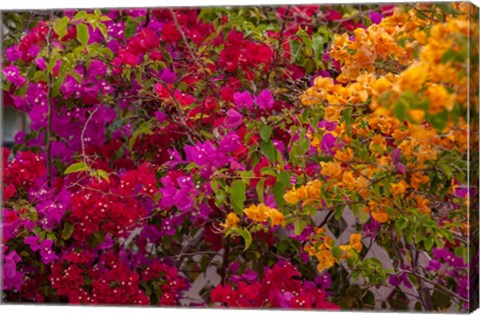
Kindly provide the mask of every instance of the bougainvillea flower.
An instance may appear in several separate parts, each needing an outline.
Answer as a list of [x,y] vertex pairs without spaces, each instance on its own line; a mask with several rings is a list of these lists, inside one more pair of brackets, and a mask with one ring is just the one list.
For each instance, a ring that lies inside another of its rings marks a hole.
[[251,109],[253,105],[253,99],[251,94],[247,91],[242,91],[244,92],[235,92],[233,95],[234,105],[235,103],[236,107],[240,109],[243,108]]
[[243,116],[237,111],[233,109],[231,109],[227,111],[226,115],[227,117],[225,121],[225,127],[229,129],[231,129],[239,127],[243,122]]
[[326,133],[322,138],[320,145],[320,149],[324,152],[329,154],[333,154],[333,152],[332,150],[335,146],[337,140],[335,136],[334,136],[330,133]]
[[274,102],[274,98],[271,92],[267,89],[263,90],[262,90],[258,96],[256,98],[256,102],[260,109],[267,110],[271,109],[273,106]]
[[160,78],[162,80],[168,84],[170,84],[176,81],[177,80],[177,76],[175,72],[171,71],[169,68],[165,68],[161,73]]
[[21,87],[25,84],[26,80],[20,73],[17,67],[15,66],[11,66],[4,68],[2,72],[5,76],[8,81],[12,82],[15,86],[20,87]]

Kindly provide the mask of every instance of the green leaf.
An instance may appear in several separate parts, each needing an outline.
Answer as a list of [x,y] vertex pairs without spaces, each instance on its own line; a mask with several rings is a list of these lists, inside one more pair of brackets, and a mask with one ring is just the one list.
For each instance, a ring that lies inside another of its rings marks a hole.
[[105,181],[109,182],[109,175],[106,171],[102,169],[97,169],[99,170],[95,170],[93,174],[95,176],[98,178],[104,179]]
[[261,139],[266,142],[269,140],[272,133],[273,129],[272,127],[267,125],[263,125],[260,129],[259,134],[260,132]]
[[242,229],[239,228],[235,228],[231,230],[233,231],[231,232],[239,234],[244,240],[245,242],[245,246],[243,251],[246,251],[250,246],[252,242],[252,237],[249,231]]
[[226,193],[222,190],[218,190],[220,191],[216,192],[215,199],[215,205],[219,207],[225,203],[226,197]]
[[86,25],[82,23],[76,26],[77,34],[77,38],[79,42],[80,42],[82,46],[86,46],[89,40],[89,36],[90,37],[87,25]]
[[88,165],[87,165],[83,162],[78,162],[71,165],[64,171],[64,175],[75,173],[83,171],[89,171],[90,169]]
[[354,108],[350,107],[348,108],[342,112],[342,119],[341,121],[345,122],[345,124],[347,129],[347,133],[350,137],[351,136],[351,132],[352,128],[351,129],[353,122],[353,118],[352,111],[353,109]]
[[445,110],[435,115],[427,115],[426,119],[434,128],[440,131],[442,131],[445,127],[448,121],[449,115],[449,111]]
[[101,23],[99,25],[98,23],[98,28],[104,37],[105,38],[107,38],[108,35],[107,28],[105,25],[106,24]]
[[131,20],[127,21],[125,25],[125,29],[124,34],[125,32],[125,38],[127,39],[135,35],[137,31],[137,26],[136,22],[135,22]]
[[294,231],[295,235],[300,235],[303,231],[307,225],[307,222],[299,218],[297,218],[294,223]]
[[315,60],[317,64],[321,64],[322,62],[323,53],[324,49],[324,42],[323,38],[320,34],[316,33],[312,35],[312,47],[314,52]]
[[105,239],[105,236],[103,232],[101,231],[97,231],[90,235],[89,242],[90,248],[94,248],[103,243]]
[[276,182],[273,187],[273,192],[275,201],[280,210],[282,208],[283,208],[285,204],[285,201],[283,197],[286,191],[286,186],[284,185],[280,182]]
[[337,206],[334,211],[334,216],[335,220],[339,220],[342,215],[345,208],[345,206],[343,205],[339,206]]
[[467,255],[467,250],[463,247],[460,246],[460,247],[455,248],[454,253],[457,257],[465,259]]
[[438,166],[445,174],[449,180],[452,177],[453,173],[451,166],[450,166],[447,161],[446,163],[443,161],[439,163]]
[[53,27],[55,32],[58,36],[58,39],[61,40],[67,33],[67,27],[69,22],[69,18],[66,16],[62,17],[64,18],[59,19],[54,22]]
[[73,234],[74,228],[73,224],[69,223],[71,222],[66,222],[62,231],[61,236],[63,240],[68,240],[71,236]]
[[298,41],[292,40],[294,41],[290,41],[290,43],[291,61],[293,63],[295,63],[299,58],[302,46],[302,44]]
[[272,142],[270,141],[266,142],[261,142],[260,145],[260,149],[261,151],[267,158],[272,164],[275,163],[276,159],[276,150]]
[[401,121],[405,120],[407,117],[407,108],[403,101],[402,100],[398,102],[397,103],[393,111],[394,116],[400,120]]
[[338,247],[336,247],[336,246],[332,248],[332,253],[335,258],[340,261],[342,256],[343,251]]
[[246,199],[246,187],[245,183],[241,180],[235,180],[232,184],[230,190],[230,199],[232,207],[235,211],[237,215],[241,216],[243,212],[244,206],[244,202]]
[[82,19],[83,19],[88,15],[86,11],[82,11],[78,12],[72,19],[72,22]]
[[451,304],[451,301],[449,297],[443,293],[437,290],[435,290],[431,297],[432,300],[435,307],[440,310],[445,310],[449,308]]
[[281,171],[277,176],[277,181],[281,182],[285,187],[289,187],[291,185],[290,178],[290,173],[286,171]]
[[256,191],[258,199],[260,203],[264,203],[264,186],[265,180],[264,178],[260,180],[259,180],[256,186]]
[[423,241],[424,247],[426,251],[430,251],[433,247],[434,243],[434,239],[430,237],[428,237],[424,240]]

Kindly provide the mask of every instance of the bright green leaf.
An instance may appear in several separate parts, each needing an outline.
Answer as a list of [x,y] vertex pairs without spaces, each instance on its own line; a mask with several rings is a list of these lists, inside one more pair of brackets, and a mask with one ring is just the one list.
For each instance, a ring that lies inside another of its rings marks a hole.
[[64,171],[64,175],[84,171],[89,171],[90,169],[88,165],[87,165],[83,162],[79,162],[71,165]]
[[241,216],[243,212],[244,206],[244,202],[246,199],[246,186],[244,182],[240,180],[235,180],[232,184],[230,190],[230,199],[232,207],[235,211],[237,215]]
[[80,42],[82,46],[86,46],[89,40],[89,36],[90,37],[87,25],[86,25],[82,23],[76,26],[77,34],[77,38],[79,42]]

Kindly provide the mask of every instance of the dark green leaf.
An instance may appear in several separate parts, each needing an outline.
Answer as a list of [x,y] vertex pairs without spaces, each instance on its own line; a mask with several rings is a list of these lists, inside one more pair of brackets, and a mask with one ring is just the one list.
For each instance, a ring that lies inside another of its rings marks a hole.
[[130,20],[126,22],[125,27],[125,32],[124,30],[125,38],[127,39],[131,37],[136,34],[137,30],[137,26],[136,22]]
[[62,232],[61,236],[63,240],[68,240],[71,236],[73,234],[74,228],[73,224],[69,223],[71,222],[66,222],[62,231]]
[[275,163],[276,159],[276,150],[272,142],[270,141],[266,142],[261,142],[260,145],[260,149],[261,151],[267,158],[272,164]]
[[266,142],[269,140],[272,133],[273,129],[272,127],[267,125],[263,125],[260,129],[260,133],[259,131],[262,140]]

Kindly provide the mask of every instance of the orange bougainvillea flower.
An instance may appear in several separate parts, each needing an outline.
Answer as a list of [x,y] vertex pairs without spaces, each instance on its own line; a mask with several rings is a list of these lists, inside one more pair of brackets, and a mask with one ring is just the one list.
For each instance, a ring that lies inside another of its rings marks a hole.
[[403,195],[408,187],[408,184],[403,180],[399,181],[401,182],[395,183],[391,183],[390,186],[391,186],[390,191],[392,194],[392,195],[396,196]]
[[410,179],[410,183],[413,188],[417,190],[419,189],[419,185],[428,183],[430,180],[429,176],[423,175],[419,172],[416,172],[412,174]]
[[273,208],[269,208],[267,214],[270,220],[272,226],[279,225],[285,225],[285,218],[283,214],[279,211],[278,210]]
[[431,209],[428,207],[429,201],[429,200],[419,195],[415,195],[414,198],[416,202],[417,209],[422,213],[428,215],[431,213]]
[[284,200],[288,203],[291,204],[295,204],[299,202],[300,200],[299,196],[296,190],[294,189],[287,192],[283,195]]
[[265,207],[263,204],[259,204],[261,205],[252,205],[248,208],[244,209],[244,213],[247,217],[256,222],[262,223],[267,221],[268,217]]
[[421,63],[417,63],[412,65],[404,71],[401,74],[397,82],[397,86],[400,92],[407,91],[411,91],[416,92],[421,89],[423,84],[426,80],[428,75],[428,67]]
[[321,174],[328,177],[337,179],[341,178],[342,174],[342,169],[339,162],[320,162],[321,168],[322,166]]
[[[352,249],[356,251],[358,253],[362,250],[363,246],[363,245],[361,242],[361,234],[355,233],[354,233],[350,235],[350,239],[349,244],[339,246],[339,248],[346,252]],[[347,252],[347,257],[349,255]]]
[[383,211],[375,211],[371,213],[372,218],[378,222],[380,223],[384,223],[388,221],[389,217],[387,213]]
[[322,250],[318,252],[317,251],[316,256],[319,261],[317,268],[318,272],[320,273],[327,269],[331,267],[336,263],[338,262],[337,260],[332,254],[329,250]]
[[240,220],[238,216],[235,213],[231,212],[227,215],[225,222],[226,223],[221,224],[225,231],[230,229],[233,228],[237,227],[237,225]]
[[269,218],[272,226],[279,225],[285,225],[285,217],[281,212],[276,209],[267,206],[262,203],[258,205],[252,205],[248,208],[243,211],[247,217],[254,221],[260,223],[265,223]]

